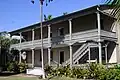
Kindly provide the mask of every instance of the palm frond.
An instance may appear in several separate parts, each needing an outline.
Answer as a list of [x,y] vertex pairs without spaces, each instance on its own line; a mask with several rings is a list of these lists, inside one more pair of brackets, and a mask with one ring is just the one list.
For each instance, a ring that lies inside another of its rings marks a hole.
[[106,4],[107,4],[113,7],[113,8],[110,14],[116,18],[117,18],[117,21],[120,21],[120,0],[106,0]]
[[[44,1],[47,7],[47,5],[49,5],[47,4],[53,1],[54,0],[39,0],[42,5],[43,5]],[[35,1],[35,0],[31,0],[31,1],[34,5]]]

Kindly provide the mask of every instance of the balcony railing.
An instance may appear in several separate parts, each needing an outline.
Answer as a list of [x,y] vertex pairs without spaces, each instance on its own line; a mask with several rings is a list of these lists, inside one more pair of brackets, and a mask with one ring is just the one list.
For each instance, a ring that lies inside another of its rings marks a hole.
[[[66,36],[62,36],[52,37],[51,39],[51,43],[49,43],[48,38],[43,39],[43,47],[46,48],[53,46],[55,47],[56,46],[60,44],[61,45],[69,45],[70,43],[75,44],[73,43],[79,42],[80,43],[84,41],[91,40],[97,41],[99,37],[98,36],[98,30],[96,29],[91,29],[93,30],[89,30],[75,33],[72,34],[72,42],[70,42],[69,38],[69,34],[65,35]],[[32,48],[41,47],[41,40],[35,40],[33,41],[23,42],[20,44],[15,44],[11,45],[11,48],[24,49]],[[117,33],[107,31],[101,30],[101,36],[100,34],[101,39],[103,39],[110,40],[108,39],[112,40],[116,40],[117,39],[116,34]]]

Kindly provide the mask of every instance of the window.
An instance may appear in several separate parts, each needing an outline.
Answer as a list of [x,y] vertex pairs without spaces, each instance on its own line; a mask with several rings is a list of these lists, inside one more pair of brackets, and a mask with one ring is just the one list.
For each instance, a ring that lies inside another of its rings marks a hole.
[[64,28],[59,28],[58,32],[59,36],[63,36],[64,34]]

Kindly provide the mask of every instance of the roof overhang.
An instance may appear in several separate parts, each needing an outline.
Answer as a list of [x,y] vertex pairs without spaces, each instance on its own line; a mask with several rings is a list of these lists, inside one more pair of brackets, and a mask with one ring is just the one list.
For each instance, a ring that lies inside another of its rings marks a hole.
[[[43,24],[44,27],[48,25],[55,24],[61,22],[66,21],[70,19],[73,19],[79,17],[84,16],[95,13],[99,10],[97,10],[98,6],[100,9],[101,7],[104,8],[109,8],[109,5],[98,5],[91,7],[81,10],[75,12],[65,15],[60,16],[52,19],[48,21],[44,21]],[[36,28],[40,26],[40,23],[35,23],[37,24],[33,24],[29,26],[19,29],[9,32],[11,34],[15,34],[21,32],[25,30],[28,30]],[[114,18],[114,17],[106,13],[103,13],[102,11],[98,11],[101,12],[103,14],[108,16]]]

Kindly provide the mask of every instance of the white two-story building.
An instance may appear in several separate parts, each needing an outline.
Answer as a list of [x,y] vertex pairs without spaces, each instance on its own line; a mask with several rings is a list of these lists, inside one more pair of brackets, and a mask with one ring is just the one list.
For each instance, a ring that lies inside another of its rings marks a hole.
[[[100,64],[113,63],[119,63],[120,61],[120,55],[119,51],[120,49],[120,26],[118,22],[117,23],[116,18],[110,15],[110,11],[113,9],[110,6],[106,5],[98,5],[96,6],[90,7],[82,10],[65,15],[60,16],[47,21],[43,21],[43,44],[44,52],[43,59],[44,65],[52,65],[50,66],[59,65],[66,65],[70,64],[70,66],[71,66],[88,63],[93,62],[102,63]],[[42,60],[41,51],[41,44],[40,23],[36,24],[30,25],[26,27],[10,32],[11,36],[16,35],[22,37],[20,41],[20,43],[11,45],[10,49],[14,48],[18,50],[20,55],[25,51],[27,56],[26,60],[27,64],[32,65],[32,67],[42,66],[41,65]],[[22,58],[20,56],[19,61],[21,62]]]

